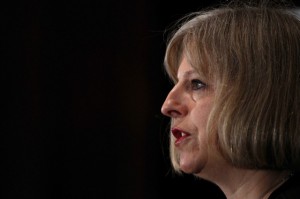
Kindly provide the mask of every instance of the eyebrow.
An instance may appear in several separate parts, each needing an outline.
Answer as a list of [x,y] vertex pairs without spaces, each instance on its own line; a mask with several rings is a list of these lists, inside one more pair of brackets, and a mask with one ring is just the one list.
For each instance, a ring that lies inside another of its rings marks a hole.
[[[194,74],[199,74],[194,70],[187,70],[189,71],[185,71],[182,75],[182,77],[184,77],[185,78],[190,76]],[[179,77],[177,74],[177,79],[179,79]]]

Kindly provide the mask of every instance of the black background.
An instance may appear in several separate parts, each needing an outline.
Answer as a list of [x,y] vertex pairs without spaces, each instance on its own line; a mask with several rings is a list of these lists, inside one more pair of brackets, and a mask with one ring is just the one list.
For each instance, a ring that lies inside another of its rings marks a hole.
[[168,141],[167,125],[169,120],[160,114],[160,107],[172,85],[163,71],[163,58],[168,30],[179,18],[192,11],[215,5],[218,1],[202,1],[180,2],[151,0],[109,1],[42,1],[28,0],[21,2],[11,2],[10,5],[1,6],[1,85],[2,91],[1,148],[2,160],[1,179],[2,185],[1,198],[38,199],[113,198],[144,199],[177,198],[209,195],[209,198],[222,198],[221,192],[213,185],[186,175],[180,177],[171,173],[167,147]]

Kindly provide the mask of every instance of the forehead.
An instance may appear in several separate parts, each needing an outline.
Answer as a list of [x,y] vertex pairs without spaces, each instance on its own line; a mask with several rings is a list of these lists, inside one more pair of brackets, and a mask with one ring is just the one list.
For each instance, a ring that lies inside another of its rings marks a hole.
[[180,79],[184,79],[198,74],[194,68],[190,65],[185,56],[182,60],[177,71],[177,77],[178,81]]
[[209,41],[205,41],[194,34],[189,34],[185,32],[182,32],[182,35],[178,35],[168,46],[165,59],[165,68],[168,74],[172,81],[176,83],[178,81],[178,77],[179,67],[183,64],[184,67],[189,67],[198,73],[201,79],[207,81],[213,78],[215,72],[214,69],[217,65],[215,63],[217,59],[215,57],[215,53],[209,53],[212,49]]

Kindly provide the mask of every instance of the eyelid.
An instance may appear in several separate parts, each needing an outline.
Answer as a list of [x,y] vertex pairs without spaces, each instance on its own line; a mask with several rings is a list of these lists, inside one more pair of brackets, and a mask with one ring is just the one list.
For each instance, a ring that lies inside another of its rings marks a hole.
[[[191,81],[191,86],[192,90],[197,90],[201,89],[206,88],[207,84],[202,81],[199,79],[191,79],[190,83]],[[194,85],[194,84],[198,84],[199,85]]]

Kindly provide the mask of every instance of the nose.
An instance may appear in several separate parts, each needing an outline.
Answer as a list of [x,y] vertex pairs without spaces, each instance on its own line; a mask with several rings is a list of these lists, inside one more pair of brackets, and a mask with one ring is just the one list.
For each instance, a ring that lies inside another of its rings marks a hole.
[[187,114],[188,110],[186,103],[184,103],[184,97],[180,90],[176,88],[176,85],[169,93],[164,102],[161,108],[161,112],[166,116],[173,118],[176,118],[181,117]]

